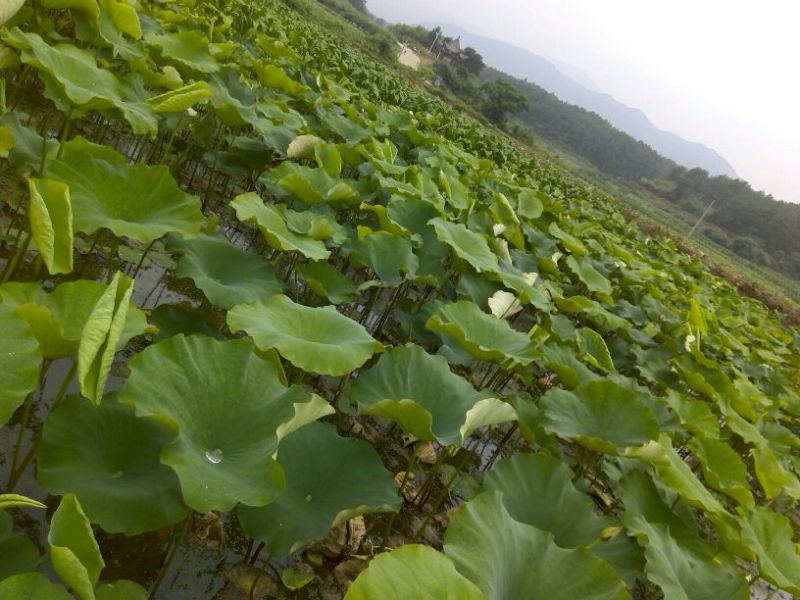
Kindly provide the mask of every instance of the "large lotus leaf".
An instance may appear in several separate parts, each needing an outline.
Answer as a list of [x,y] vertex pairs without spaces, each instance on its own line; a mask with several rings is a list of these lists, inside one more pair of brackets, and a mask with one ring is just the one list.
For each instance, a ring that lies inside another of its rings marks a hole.
[[461,258],[467,262],[479,272],[495,272],[499,270],[498,258],[491,250],[485,237],[470,230],[465,226],[459,223],[452,223],[440,218],[434,218],[428,222],[434,227],[438,239],[446,244]]
[[741,504],[754,504],[754,499],[749,487],[747,467],[739,455],[726,443],[719,440],[700,437],[695,437],[690,445],[694,453],[701,462],[705,482],[710,486],[734,498]]
[[270,246],[281,251],[295,251],[312,260],[326,260],[330,255],[323,242],[296,233],[290,230],[281,214],[274,208],[265,204],[257,194],[251,192],[239,195],[231,202],[231,206],[235,209],[237,217],[241,222],[254,222]]
[[118,236],[125,236],[143,243],[149,243],[172,231],[190,237],[198,233],[203,223],[199,200],[180,189],[166,166],[130,165],[112,150],[78,137],[64,144],[62,157],[50,164],[49,175],[68,184],[73,208],[75,230],[91,234],[105,227]]
[[38,385],[42,356],[37,339],[26,321],[8,304],[0,304],[0,353],[0,371],[3,381],[0,391],[0,426],[5,425],[15,411],[24,401],[28,394],[33,392]]
[[100,573],[105,565],[89,521],[75,495],[67,494],[62,499],[51,520],[48,536],[50,551],[50,560],[54,570],[65,584],[83,600],[94,600],[94,592]]
[[640,401],[634,392],[612,381],[600,380],[580,385],[573,390],[551,389],[539,401],[545,413],[545,428],[561,437],[574,438],[587,447],[615,455],[620,447],[639,446],[657,438],[659,433],[659,425],[651,409]]
[[172,469],[160,463],[160,452],[175,436],[167,427],[153,420],[135,417],[133,408],[108,399],[99,407],[78,398],[70,398],[55,408],[45,423],[38,453],[37,478],[42,488],[53,495],[75,494],[92,522],[100,525],[107,532],[134,535],[167,527],[186,517],[187,510],[182,501],[178,479]]
[[[38,548],[31,540],[26,537],[16,536],[5,537],[0,533],[0,581],[17,574],[35,571],[39,565],[41,559]],[[11,596],[4,596],[0,595],[0,597],[13,597]]]
[[795,595],[800,595],[800,553],[793,539],[793,528],[788,518],[765,507],[749,506],[740,508],[742,531],[742,538],[754,552],[759,565],[761,576],[775,585]]
[[[753,457],[756,476],[767,498],[772,499],[784,493],[792,498],[800,499],[800,483],[795,475],[784,467],[780,456],[770,447],[766,441],[762,438],[760,443],[753,450]],[[729,426],[733,427],[731,422]]]
[[280,381],[280,372],[273,362],[256,354],[252,342],[244,339],[221,342],[207,337],[178,335],[148,347],[130,362],[131,374],[120,392],[120,401],[134,403],[138,416],[148,416],[167,423],[178,435],[161,453],[161,461],[174,469],[178,476],[185,503],[198,512],[229,511],[239,502],[253,506],[264,506],[279,496],[284,487],[284,473],[273,457],[281,437],[297,426],[328,414],[332,410],[327,403],[297,387],[287,387]]
[[309,167],[288,161],[284,161],[276,168],[264,174],[261,179],[266,183],[271,183],[279,188],[280,193],[289,193],[298,199],[310,205],[333,203],[342,203],[348,205],[359,205],[362,200],[363,185],[354,180],[331,177],[325,169]]
[[372,559],[367,569],[360,574],[348,590],[344,600],[486,600],[479,588],[458,572],[450,559],[440,552],[428,546],[409,544],[381,554]]
[[73,217],[68,185],[61,182],[50,179],[29,178],[30,201],[29,216],[32,233],[43,260],[50,274],[67,273],[71,272],[73,267]]
[[[410,344],[388,350],[370,370],[360,375],[348,395],[349,400],[357,405],[359,412],[391,419],[398,423],[408,432],[422,439],[437,440],[444,445],[459,444],[472,432],[467,429],[473,426],[482,400],[489,400],[485,394],[478,392],[463,378],[451,372],[445,357],[428,355],[420,346]],[[494,422],[516,419],[516,415],[511,406],[495,399],[491,399],[499,420]]]
[[351,301],[357,292],[358,286],[350,279],[344,275],[333,265],[325,261],[311,261],[295,268],[314,293],[329,300],[333,304],[339,304]]
[[612,291],[610,281],[596,269],[587,258],[577,258],[574,256],[569,256],[566,261],[569,268],[586,286],[591,292],[610,295]]
[[445,534],[444,552],[454,562],[456,568],[483,591],[487,600],[502,600],[522,598],[578,598],[588,600],[614,600],[630,598],[624,583],[614,572],[609,565],[585,549],[568,550],[557,547],[551,534],[514,520],[503,505],[502,496],[499,492],[485,492],[464,505],[452,519]]
[[134,280],[118,271],[95,305],[82,331],[78,351],[78,378],[82,395],[98,405],[103,394],[111,366],[122,335],[131,301],[134,284]]
[[191,278],[215,306],[228,309],[238,304],[265,299],[283,290],[270,263],[260,256],[244,251],[231,243],[220,233],[213,235],[202,234],[187,240],[176,238],[170,241],[170,248],[178,250],[183,256],[179,261],[175,272],[177,276]]
[[232,332],[245,331],[252,337],[258,347],[263,350],[274,348],[293,365],[308,372],[339,376],[344,375],[363,365],[375,352],[383,351],[383,345],[369,335],[361,325],[338,312],[333,306],[319,307],[308,307],[295,303],[285,295],[276,295],[263,302],[238,305],[228,313],[227,321]]
[[419,265],[419,260],[413,251],[411,243],[408,239],[383,231],[369,233],[361,237],[352,246],[349,261],[355,266],[371,268],[381,280],[393,284],[399,284],[405,279],[414,279]]
[[49,45],[37,34],[23,32],[16,28],[4,32],[4,41],[21,50],[21,61],[38,69],[48,89],[57,91],[60,100],[66,100],[70,105],[87,110],[118,109],[130,125],[135,134],[153,134],[157,131],[158,123],[150,107],[144,103],[127,101],[123,84],[112,72],[98,67],[94,55],[87,51],[69,44]]
[[18,600],[74,600],[73,596],[68,593],[63,587],[50,581],[43,573],[31,572],[11,576],[0,581],[0,597]]
[[628,527],[634,534],[644,548],[647,577],[662,588],[665,600],[717,600],[721,598],[736,600],[746,600],[750,598],[749,588],[742,574],[738,572],[733,563],[728,561],[723,562],[712,555],[698,554],[695,550],[681,546],[677,539],[672,536],[668,526],[660,523],[650,523],[639,516],[628,521]]
[[690,505],[721,517],[728,515],[727,511],[711,491],[707,489],[694,473],[692,469],[683,459],[673,447],[669,436],[662,433],[657,441],[652,441],[638,449],[632,449],[630,454],[653,463],[659,478],[671,489]]
[[538,354],[536,341],[530,336],[515,330],[504,320],[481,311],[477,305],[470,301],[464,300],[444,305],[430,317],[426,325],[427,329],[454,337],[463,348],[473,356],[479,359],[502,361],[510,359],[519,364],[526,365],[533,361]]
[[[4,304],[14,308],[19,316],[25,320],[38,340],[42,355],[49,360],[70,356],[77,352],[82,333],[98,301],[108,288],[101,282],[83,280],[60,283],[51,293],[46,293],[38,283],[8,283],[0,286],[0,298]],[[143,312],[131,304],[128,309],[124,327],[118,342],[117,350],[121,348],[132,338],[143,333],[147,327],[146,317]]]
[[565,249],[577,256],[584,256],[588,254],[588,250],[584,244],[575,237],[561,229],[556,222],[552,222],[548,228],[548,233],[554,237],[560,240]]
[[283,205],[277,205],[288,227],[296,233],[318,240],[330,240],[334,243],[341,244],[349,241],[347,229],[336,221],[336,217],[332,209],[326,205],[320,205],[304,211],[297,211],[288,209]]
[[504,504],[512,518],[553,534],[558,545],[563,548],[573,548],[588,544],[598,539],[601,531],[610,524],[595,513],[594,504],[587,495],[577,490],[572,482],[573,474],[560,460],[539,452],[538,454],[517,454],[496,464],[484,480],[482,489],[502,492]]
[[157,34],[153,33],[145,35],[145,40],[148,45],[158,47],[165,58],[175,62],[179,65],[201,73],[213,73],[220,70],[220,66],[213,57],[210,52],[209,40],[198,31],[184,30],[176,33]]
[[243,528],[248,535],[265,541],[267,551],[273,556],[282,556],[309,541],[324,538],[332,527],[358,515],[371,512],[397,510],[400,502],[393,477],[384,467],[377,453],[366,441],[340,437],[332,424],[312,423],[282,441],[278,454],[278,460],[284,469],[286,477],[286,490],[276,501],[263,508],[239,507],[238,514]]

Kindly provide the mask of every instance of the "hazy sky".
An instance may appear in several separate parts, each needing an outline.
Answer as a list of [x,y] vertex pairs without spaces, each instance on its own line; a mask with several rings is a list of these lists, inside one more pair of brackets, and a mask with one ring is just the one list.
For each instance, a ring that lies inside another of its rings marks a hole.
[[643,110],[656,126],[718,150],[751,185],[783,200],[800,202],[800,4],[797,0],[605,0],[368,0],[368,9],[387,20],[413,23],[450,22],[478,34],[499,39],[575,66],[586,73],[599,89],[629,105]]

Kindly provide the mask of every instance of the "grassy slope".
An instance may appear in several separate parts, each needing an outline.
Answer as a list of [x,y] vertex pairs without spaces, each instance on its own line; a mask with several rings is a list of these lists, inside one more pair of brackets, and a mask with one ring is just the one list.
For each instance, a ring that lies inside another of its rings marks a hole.
[[[584,161],[532,134],[535,140],[531,147],[516,140],[512,140],[522,151],[531,153],[539,160],[600,193],[639,222],[646,230],[655,230],[676,240],[684,250],[700,256],[714,272],[732,281],[742,293],[759,299],[769,306],[784,313],[793,322],[800,322],[800,283],[765,267],[742,258],[697,232],[688,240],[686,236],[695,218],[689,215],[681,215],[678,209],[641,187],[609,177]],[[336,33],[341,39],[402,75],[420,88],[451,104],[455,109],[468,114],[499,135],[509,135],[492,125],[473,109],[451,93],[428,84],[420,74],[394,61],[388,62],[378,55],[365,38],[364,32],[334,11],[314,0],[289,0],[288,4],[301,11],[328,31]]]

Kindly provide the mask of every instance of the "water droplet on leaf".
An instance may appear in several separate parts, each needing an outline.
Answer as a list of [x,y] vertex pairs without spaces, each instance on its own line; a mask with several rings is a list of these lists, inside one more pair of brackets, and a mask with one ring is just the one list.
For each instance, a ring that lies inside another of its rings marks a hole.
[[205,452],[205,456],[208,461],[214,464],[218,464],[222,461],[223,457],[223,452],[219,448],[214,450],[208,450]]

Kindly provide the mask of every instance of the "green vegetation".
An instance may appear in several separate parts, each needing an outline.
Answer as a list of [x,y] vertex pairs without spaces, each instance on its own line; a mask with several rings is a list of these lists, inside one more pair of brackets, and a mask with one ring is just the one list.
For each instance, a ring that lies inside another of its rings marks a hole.
[[228,2],[158,3],[136,8],[120,0],[47,0],[23,7],[3,28],[3,142],[0,265],[0,444],[9,450],[0,462],[0,597],[92,600],[190,597],[387,599],[392,598],[749,598],[751,583],[800,593],[800,557],[795,530],[800,499],[800,333],[664,237],[643,232],[605,197],[539,161],[494,129],[463,115],[340,39],[354,32],[327,9],[300,1]]

